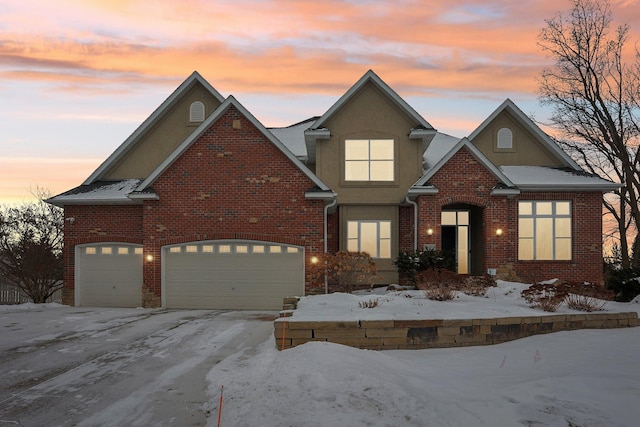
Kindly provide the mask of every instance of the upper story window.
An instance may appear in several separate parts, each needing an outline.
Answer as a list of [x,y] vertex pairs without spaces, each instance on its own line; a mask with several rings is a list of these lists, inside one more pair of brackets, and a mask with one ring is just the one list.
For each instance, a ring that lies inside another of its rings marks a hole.
[[189,122],[200,122],[204,121],[205,117],[205,106],[203,102],[199,101],[195,101],[190,105],[189,116]]
[[349,139],[345,141],[345,181],[394,181],[394,139]]
[[518,260],[571,260],[572,234],[571,201],[520,201],[518,215]]
[[500,129],[497,134],[497,140],[496,147],[499,149],[513,149],[513,134],[510,129],[505,127]]

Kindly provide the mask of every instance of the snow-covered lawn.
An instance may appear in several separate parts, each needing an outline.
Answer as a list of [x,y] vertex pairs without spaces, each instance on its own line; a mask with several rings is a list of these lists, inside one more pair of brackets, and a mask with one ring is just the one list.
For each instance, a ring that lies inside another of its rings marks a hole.
[[[333,320],[346,321],[351,320],[412,319],[458,319],[521,316],[540,316],[556,314],[585,314],[583,312],[570,309],[564,303],[554,314],[529,307],[526,302],[519,294],[530,285],[512,282],[497,281],[498,286],[490,288],[484,297],[471,296],[458,292],[455,299],[443,302],[426,299],[421,291],[402,291],[390,292],[383,288],[377,288],[370,291],[360,291],[353,294],[338,293],[306,297],[302,298],[298,304],[298,309],[292,312],[289,321]],[[640,312],[640,303],[630,303],[607,302],[603,310],[607,312]],[[360,308],[360,304],[374,300],[378,301],[376,308]]]
[[[640,419],[640,328],[621,329],[562,332],[532,337],[494,346],[447,349],[388,351],[361,350],[330,343],[313,342],[281,352],[275,350],[273,341],[268,340],[259,354],[248,359],[239,354],[226,360],[208,373],[214,414],[218,409],[216,395],[224,384],[223,421],[233,426],[515,426],[637,426]],[[526,285],[499,281],[499,287],[490,290],[486,297],[460,296],[453,301],[441,302],[427,300],[417,291],[387,293],[380,289],[355,295],[335,294],[302,298],[290,321],[303,320],[337,320],[489,317],[546,315],[550,313],[529,308],[519,295]],[[604,309],[619,312],[640,311],[638,301],[628,304],[609,302]],[[378,307],[360,309],[359,302],[378,299]],[[580,313],[562,306],[557,313]]]
[[[394,351],[359,350],[335,344],[313,342],[281,352],[277,350],[269,317],[278,313],[146,310],[142,309],[87,309],[53,305],[28,307],[0,307],[0,423],[34,425],[33,421],[47,420],[48,425],[176,426],[199,425],[217,426],[221,387],[224,386],[221,426],[231,426],[637,426],[640,419],[640,328],[571,331],[541,335],[493,346],[441,349]],[[462,296],[450,302],[429,302],[416,293],[409,298],[402,294],[329,295],[303,298],[293,318],[362,318],[407,317],[455,318],[547,314],[527,307],[519,297],[520,284],[503,283],[485,298]],[[608,311],[640,311],[640,303],[608,303]],[[380,297],[378,308],[360,309],[357,302]],[[55,370],[47,375],[42,366]],[[574,312],[563,307],[558,312]]]

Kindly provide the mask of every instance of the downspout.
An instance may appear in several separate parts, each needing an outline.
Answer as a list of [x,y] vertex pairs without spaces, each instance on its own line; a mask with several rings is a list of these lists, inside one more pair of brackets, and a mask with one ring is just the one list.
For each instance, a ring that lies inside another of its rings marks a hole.
[[[334,193],[334,198],[332,202],[324,206],[324,252],[323,257],[327,257],[326,256],[328,249],[328,210],[333,207],[337,205],[337,194]],[[326,272],[326,259],[323,259],[323,263],[325,263],[324,282],[325,294],[328,294],[328,280]]]
[[410,200],[408,194],[405,199],[406,202],[414,206],[414,233],[413,246],[414,252],[417,252],[418,244],[418,206],[417,202],[413,201]]

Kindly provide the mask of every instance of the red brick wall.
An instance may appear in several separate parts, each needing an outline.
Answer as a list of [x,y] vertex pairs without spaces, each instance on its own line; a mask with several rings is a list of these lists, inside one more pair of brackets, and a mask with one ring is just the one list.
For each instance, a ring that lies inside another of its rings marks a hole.
[[[555,278],[603,283],[602,262],[602,221],[601,216],[602,194],[598,192],[559,193],[523,193],[516,197],[498,196],[490,196],[492,189],[499,181],[475,159],[468,150],[462,149],[428,181],[439,189],[436,195],[419,196],[419,250],[426,244],[435,244],[437,248],[441,248],[440,214],[443,207],[454,204],[465,204],[482,208],[483,240],[485,259],[483,271],[489,268],[504,268],[508,266],[513,268],[522,281],[531,282]],[[571,261],[518,261],[518,204],[519,200],[568,200],[572,202],[573,234],[573,253]],[[500,227],[503,231],[503,236],[497,236],[496,231]],[[426,231],[431,227],[433,234],[429,236]]]
[[64,231],[64,277],[63,304],[74,305],[75,275],[75,245],[103,242],[115,242],[143,244],[142,227],[142,206],[138,205],[132,206],[77,206],[69,205],[64,208],[65,218],[74,218],[73,223],[65,220]]
[[[152,253],[156,260],[160,260],[160,248],[165,245],[194,241],[236,238],[276,242],[301,246],[305,248],[307,267],[311,256],[322,254],[324,243],[323,201],[305,200],[304,193],[316,185],[242,115],[232,107],[169,167],[152,185],[161,200],[145,201],[143,226],[145,239],[145,253]],[[160,297],[161,262],[145,263],[145,286]],[[233,121],[239,121],[241,129],[234,129]],[[307,278],[307,288],[311,286]]]
[[[245,239],[267,241],[304,247],[307,267],[312,256],[322,255],[324,243],[324,204],[320,200],[305,200],[304,193],[316,185],[257,129],[232,106],[227,112],[157,179],[153,187],[161,200],[145,201],[143,205],[129,206],[66,206],[64,216],[77,218],[73,224],[66,223],[65,238],[65,290],[63,298],[66,304],[73,304],[74,284],[75,244],[116,241],[143,244],[145,255],[153,255],[154,261],[144,263],[144,283],[145,304],[158,305],[161,297],[161,246],[196,241],[222,239]],[[306,291],[313,292],[307,276]],[[239,121],[241,129],[234,129],[233,121]]]

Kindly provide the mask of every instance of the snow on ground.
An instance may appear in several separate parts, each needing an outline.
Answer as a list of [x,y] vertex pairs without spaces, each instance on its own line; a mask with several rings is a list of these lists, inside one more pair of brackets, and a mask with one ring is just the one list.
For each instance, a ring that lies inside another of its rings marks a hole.
[[[571,331],[540,335],[493,346],[420,350],[388,351],[361,350],[330,343],[313,342],[281,352],[276,349],[269,313],[227,312],[173,310],[76,308],[50,304],[44,305],[0,306],[0,424],[43,425],[91,425],[217,426],[221,387],[224,386],[221,426],[493,426],[637,426],[640,415],[640,328]],[[524,285],[503,282],[485,298],[463,296],[447,303],[424,300],[418,292],[382,294],[379,290],[361,295],[337,295],[304,297],[292,319],[335,318],[341,312],[347,318],[370,318],[420,316],[451,318],[548,314],[525,306],[518,293]],[[638,299],[633,303],[608,303],[607,311],[640,311]],[[378,308],[360,309],[357,302],[380,297]],[[559,312],[573,312],[564,307]]]
[[[218,414],[220,386],[224,386],[222,425],[241,426],[493,426],[636,426],[640,415],[640,370],[637,360],[640,350],[640,328],[609,330],[585,330],[541,335],[493,346],[443,349],[389,351],[360,350],[336,344],[313,342],[281,352],[275,349],[273,340],[268,339],[257,356],[246,358],[241,353],[226,359],[209,372],[211,413]],[[358,295],[335,294],[303,297],[290,320],[341,320],[398,318],[459,318],[550,314],[529,308],[520,297],[520,291],[528,285],[501,281],[485,298],[461,295],[452,302],[426,301],[420,292],[410,291],[388,293],[376,290]],[[640,303],[607,303],[606,311],[640,311]],[[359,302],[378,299],[378,308],[360,309]],[[558,313],[576,312],[563,306]],[[208,426],[217,426],[217,419],[211,419]]]
[[[377,320],[393,318],[406,320],[421,319],[454,319],[522,316],[536,316],[571,313],[576,314],[585,313],[568,308],[564,303],[555,313],[545,312],[539,309],[530,308],[519,293],[530,285],[514,282],[498,281],[498,286],[490,288],[484,297],[469,296],[459,292],[454,300],[441,302],[426,299],[421,291],[401,291],[389,292],[384,288],[379,288],[368,291],[360,291],[354,294],[336,293],[332,294],[303,297],[298,304],[298,309],[292,312],[291,321],[324,320]],[[640,313],[640,304],[627,304],[608,301],[604,307],[604,312],[627,312],[634,311]],[[367,302],[377,300],[378,305],[374,308],[360,308],[359,304]]]

